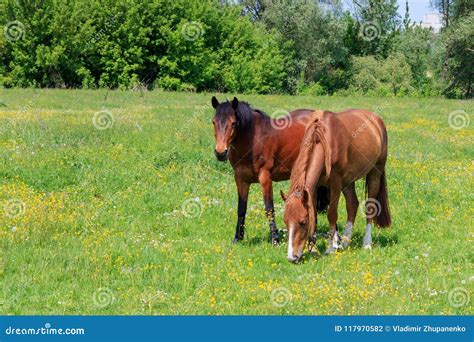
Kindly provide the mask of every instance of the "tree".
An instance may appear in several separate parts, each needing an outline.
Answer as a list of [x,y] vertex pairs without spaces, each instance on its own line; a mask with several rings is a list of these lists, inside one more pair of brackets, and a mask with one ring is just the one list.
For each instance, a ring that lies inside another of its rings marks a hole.
[[341,24],[341,15],[340,4],[335,1],[330,10],[323,10],[316,2],[290,1],[268,1],[261,20],[269,30],[276,30],[282,38],[281,44],[291,58],[290,62],[287,66],[288,77],[286,84],[287,91],[294,93],[297,88],[319,82],[326,92],[330,93],[345,86],[347,80],[342,71],[347,69],[349,61],[348,51],[343,42],[344,28]]
[[442,15],[443,21],[443,27],[447,28],[449,26],[451,17],[453,14],[455,0],[431,0],[431,6],[438,10],[438,12]]
[[456,96],[456,89],[459,89],[463,96],[467,98],[472,98],[473,94],[474,66],[474,10],[469,15],[462,17],[456,19],[444,33],[444,38],[446,47],[447,65],[447,76],[448,86],[444,92],[449,96]]
[[381,56],[385,58],[387,57],[393,43],[393,40],[399,32],[400,24],[400,17],[398,13],[398,5],[396,0],[353,0],[355,9],[354,14],[357,20],[359,32],[358,41],[363,55],[374,55]]
[[404,30],[408,30],[412,25],[410,17],[409,8],[408,0],[406,0],[405,3],[405,12],[404,16],[403,23]]
[[377,59],[373,56],[353,57],[353,75],[351,79],[351,88],[356,92],[369,95],[385,96],[387,95],[400,96],[407,95],[412,88],[411,86],[412,76],[410,67],[405,56],[399,53],[395,53],[384,59]]
[[134,0],[88,0],[60,1],[56,0],[26,1],[9,0],[0,2],[0,22],[7,23],[5,34],[0,35],[1,54],[0,81],[2,86],[39,87],[88,87],[133,88],[138,85],[175,90],[212,90],[267,93],[282,91],[285,76],[286,57],[282,52],[275,32],[266,31],[263,27],[252,22],[248,16],[242,16],[242,8],[231,1],[227,3],[210,0],[188,2],[161,0],[146,1]]
[[473,68],[474,38],[473,28],[474,24],[473,18],[474,12],[474,3],[470,0],[432,0],[432,6],[436,8],[442,15],[444,28],[442,34],[442,41],[444,44],[444,55],[441,76],[441,80],[447,83],[445,94],[451,97],[457,97],[459,91],[466,97],[472,97]]
[[237,3],[239,3],[244,6],[243,7],[243,13],[244,15],[248,14],[251,16],[252,20],[257,21],[262,19],[266,8],[266,1],[264,0],[237,0]]
[[391,54],[402,54],[406,57],[406,61],[410,66],[413,79],[413,86],[418,87],[429,81],[427,75],[430,68],[429,61],[430,58],[431,44],[434,34],[431,30],[422,28],[419,26],[410,26],[405,29],[394,39],[394,43],[391,50]]

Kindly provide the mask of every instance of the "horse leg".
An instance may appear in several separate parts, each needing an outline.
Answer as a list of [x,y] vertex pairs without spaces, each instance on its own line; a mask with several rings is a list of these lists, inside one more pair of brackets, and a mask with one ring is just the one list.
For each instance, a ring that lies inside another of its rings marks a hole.
[[347,221],[345,229],[343,233],[342,242],[344,249],[347,248],[351,240],[353,232],[353,227],[355,220],[359,203],[356,193],[355,188],[355,182],[353,182],[342,191],[345,197],[346,201]]
[[250,184],[250,183],[244,181],[236,176],[235,179],[237,187],[238,195],[238,216],[235,235],[233,242],[235,243],[239,241],[243,240],[244,236],[245,226],[245,219],[247,208],[247,202]]
[[309,237],[308,250],[311,254],[316,248],[317,231],[318,227],[318,203],[317,203],[319,200],[315,201],[314,201],[313,205],[314,209],[313,209],[315,214],[314,217],[315,222],[315,227],[313,235]]
[[376,167],[367,174],[366,179],[367,198],[365,203],[366,207],[366,226],[365,235],[363,241],[363,249],[371,249],[372,241],[372,235],[371,231],[373,226],[374,217],[379,214],[380,208],[380,203],[376,199],[380,186],[380,179],[381,175],[380,171]]
[[269,170],[264,170],[259,173],[258,178],[262,188],[266,216],[268,220],[270,229],[270,233],[271,241],[273,245],[277,245],[279,242],[279,234],[275,224],[274,213],[273,195],[272,182]]
[[337,231],[337,217],[338,213],[337,212],[339,199],[341,191],[341,185],[340,181],[334,182],[334,180],[330,186],[330,202],[328,210],[329,232],[328,243],[328,247],[325,254],[330,254],[334,253],[336,249],[340,248],[340,239],[339,235]]

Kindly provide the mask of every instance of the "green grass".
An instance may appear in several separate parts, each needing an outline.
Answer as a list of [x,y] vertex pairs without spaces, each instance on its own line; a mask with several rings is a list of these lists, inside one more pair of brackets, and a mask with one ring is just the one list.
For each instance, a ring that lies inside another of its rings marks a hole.
[[[365,218],[359,211],[355,226],[355,238],[350,249],[332,256],[306,256],[302,264],[294,265],[286,261],[286,243],[274,249],[267,241],[268,232],[259,185],[251,188],[245,241],[238,245],[231,245],[236,217],[236,196],[231,165],[217,162],[213,154],[212,111],[209,94],[186,94],[182,93],[56,90],[0,90],[0,186],[3,296],[2,314],[473,314],[473,208],[474,136],[473,123],[458,131],[448,125],[449,112],[464,110],[473,121],[473,102],[432,99],[403,99],[271,96],[240,95],[241,99],[269,113],[279,109],[314,108],[337,110],[354,107],[374,110],[384,118],[389,132],[388,186],[393,222],[392,228],[374,231],[374,247],[371,253],[361,249]],[[111,128],[99,131],[93,124],[94,112],[109,111],[115,119]],[[288,190],[288,181],[274,185],[277,225],[282,228],[283,204],[278,194],[280,189]],[[344,226],[345,210],[343,200],[339,207],[339,224]],[[327,219],[320,215],[320,231],[327,231]],[[364,184],[360,181],[356,186],[361,201]],[[318,248],[324,250],[325,240],[319,239]],[[198,217],[186,217],[196,208]]]

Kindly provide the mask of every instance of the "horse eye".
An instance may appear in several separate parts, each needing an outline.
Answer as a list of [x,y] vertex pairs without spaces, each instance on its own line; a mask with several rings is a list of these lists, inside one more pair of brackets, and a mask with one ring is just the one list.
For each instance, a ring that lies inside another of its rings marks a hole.
[[235,128],[236,126],[236,122],[233,122],[232,124],[232,128]]
[[305,220],[303,220],[299,222],[299,224],[302,228],[303,227],[307,224],[307,221]]

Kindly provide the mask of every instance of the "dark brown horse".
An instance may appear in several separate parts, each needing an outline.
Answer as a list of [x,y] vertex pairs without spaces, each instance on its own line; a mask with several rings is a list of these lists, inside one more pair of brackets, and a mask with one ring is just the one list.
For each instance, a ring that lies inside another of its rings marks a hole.
[[[249,189],[251,183],[260,183],[262,190],[266,215],[269,221],[271,242],[277,245],[281,237],[275,225],[272,181],[281,181],[289,179],[292,166],[296,159],[308,120],[314,110],[304,109],[298,109],[281,118],[273,119],[260,110],[253,110],[246,102],[239,102],[235,96],[232,102],[219,103],[216,97],[212,97],[212,105],[215,109],[215,115],[213,119],[215,142],[215,155],[219,161],[229,160],[234,170],[234,174],[238,195],[238,216],[234,240],[236,242],[243,239]],[[323,189],[318,189],[321,193],[318,209],[323,210],[328,204],[327,192]]]
[[287,258],[294,263],[301,258],[306,241],[310,240],[317,227],[317,210],[313,203],[317,200],[315,190],[317,186],[328,186],[330,200],[328,212],[329,232],[327,254],[332,253],[340,247],[340,239],[337,230],[337,210],[340,193],[343,192],[346,200],[347,222],[343,237],[343,245],[347,246],[352,236],[352,231],[359,203],[355,191],[355,180],[366,177],[366,229],[363,243],[365,248],[371,248],[371,230],[374,220],[379,227],[388,227],[391,223],[388,200],[385,170],[387,155],[387,133],[383,121],[376,114],[362,110],[349,110],[339,113],[319,111],[314,112],[306,131],[299,154],[292,171],[289,196],[282,195],[285,201],[284,221],[288,228],[289,240]]

